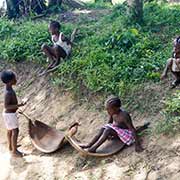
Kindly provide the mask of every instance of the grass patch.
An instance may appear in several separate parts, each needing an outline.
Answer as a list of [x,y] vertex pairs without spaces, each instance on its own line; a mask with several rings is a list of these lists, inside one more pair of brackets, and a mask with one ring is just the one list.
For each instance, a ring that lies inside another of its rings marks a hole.
[[160,134],[166,134],[175,135],[178,131],[179,133],[180,127],[180,91],[178,91],[175,93],[164,102],[165,106],[164,110],[160,113],[162,113],[164,117],[164,119],[158,122],[156,126],[156,132]]
[[[152,81],[159,82],[160,72],[165,63],[166,59],[171,56],[172,46],[172,38],[179,34],[180,30],[179,30],[180,6],[170,6],[167,4],[146,3],[144,9],[144,22],[141,26],[133,22],[125,4],[114,7],[111,13],[103,16],[97,21],[87,22],[89,21],[81,21],[77,24],[66,23],[66,25],[62,25],[62,31],[69,35],[72,32],[73,28],[78,26],[80,32],[77,36],[75,41],[77,45],[74,48],[73,55],[70,60],[62,63],[52,80],[54,84],[59,85],[65,88],[81,91],[85,90],[93,93],[102,92],[105,94],[116,94],[122,96],[133,87],[148,81]],[[47,31],[48,22],[42,21],[23,21],[15,22],[4,19],[0,19],[0,37],[1,41],[0,45],[1,57],[5,60],[13,61],[30,60],[45,64],[45,59],[40,50],[42,43],[46,42],[50,43],[50,37]]]

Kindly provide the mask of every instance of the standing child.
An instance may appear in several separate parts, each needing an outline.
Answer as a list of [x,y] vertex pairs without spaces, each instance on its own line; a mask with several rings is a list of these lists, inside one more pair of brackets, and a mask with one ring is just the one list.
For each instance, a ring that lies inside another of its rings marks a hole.
[[8,143],[9,149],[13,156],[18,157],[22,157],[23,155],[22,153],[17,150],[17,142],[19,131],[19,126],[16,112],[18,108],[25,105],[25,103],[18,104],[16,94],[12,87],[14,85],[16,85],[16,81],[17,82],[15,73],[11,71],[3,71],[1,74],[1,79],[5,86],[4,106],[3,116],[5,124],[7,129],[7,133]]
[[51,69],[55,67],[60,63],[60,59],[63,58],[63,59],[68,56],[69,56],[70,53],[72,48],[72,44],[70,40],[64,36],[65,35],[61,32],[60,31],[61,26],[60,26],[59,22],[55,21],[52,21],[49,25],[49,31],[51,35],[52,43],[53,41],[53,46],[51,47],[45,44],[42,45],[42,50],[48,58],[48,60],[51,60],[51,62],[48,67],[48,69]]
[[132,122],[131,118],[128,112],[127,112],[122,109],[121,108],[121,102],[119,98],[117,97],[111,97],[109,98],[108,98],[105,104],[106,109],[110,117],[108,124],[107,124],[101,128],[100,132],[95,136],[91,142],[86,145],[81,145],[82,148],[88,148],[88,151],[91,152],[95,152],[98,147],[103,143],[110,137],[114,137],[118,138],[124,143],[127,145],[130,145],[135,142],[135,150],[138,152],[144,151],[143,150],[140,144],[138,137],[136,133],[136,130],[133,125]]
[[174,40],[173,54],[171,59],[170,57],[167,62],[166,66],[161,77],[161,79],[163,79],[167,77],[167,74],[169,70],[170,70],[173,75],[174,75],[175,79],[172,83],[171,86],[171,88],[174,88],[180,84],[180,36],[178,37]]

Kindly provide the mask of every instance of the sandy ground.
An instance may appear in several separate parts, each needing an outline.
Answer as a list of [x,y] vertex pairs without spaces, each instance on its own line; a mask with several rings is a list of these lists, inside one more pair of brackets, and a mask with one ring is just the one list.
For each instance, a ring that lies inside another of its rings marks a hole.
[[[66,146],[52,154],[44,154],[35,149],[32,145],[28,135],[27,120],[23,117],[19,115],[20,127],[20,133],[19,142],[22,146],[19,149],[28,154],[23,158],[11,158],[7,148],[6,139],[6,132],[3,121],[0,115],[0,167],[1,171],[0,176],[0,180],[33,180],[53,180],[57,179],[61,180],[97,180],[148,180],[178,180],[180,176],[180,134],[174,137],[158,136],[158,137],[146,135],[143,139],[143,146],[145,150],[139,154],[135,152],[133,146],[126,149],[120,153],[111,157],[105,158],[100,158],[82,157],[69,145]],[[77,137],[85,142],[89,140],[98,129],[106,122],[107,118],[106,112],[104,110],[100,110],[95,104],[91,104],[84,100],[75,100],[71,93],[67,92],[63,92],[49,83],[49,78],[47,77],[36,78],[37,71],[39,70],[35,65],[19,64],[18,68],[14,68],[19,78],[17,87],[15,88],[17,93],[20,98],[29,98],[29,101],[25,108],[25,112],[33,118],[38,119],[60,130],[65,130],[73,121],[79,121],[82,123],[77,134]],[[160,114],[150,116],[146,114],[138,114],[136,111],[132,116],[134,120],[134,124],[139,125],[147,121],[153,122],[160,118]],[[3,110],[3,84],[0,84],[1,93],[0,96],[0,109]],[[160,88],[156,88],[156,91],[161,91]]]

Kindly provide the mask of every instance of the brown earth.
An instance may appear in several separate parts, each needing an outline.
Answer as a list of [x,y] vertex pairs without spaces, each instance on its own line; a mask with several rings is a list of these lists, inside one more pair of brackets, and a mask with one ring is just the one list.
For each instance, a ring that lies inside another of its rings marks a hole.
[[[23,158],[11,158],[7,148],[6,139],[6,132],[1,115],[0,115],[0,167],[1,171],[0,176],[0,180],[33,180],[53,180],[57,179],[68,180],[73,180],[77,179],[82,180],[109,180],[158,180],[178,180],[180,176],[180,136],[171,137],[165,136],[156,136],[152,134],[143,136],[143,147],[146,149],[141,153],[136,153],[133,146],[125,149],[120,153],[108,158],[101,158],[81,157],[78,152],[68,145],[54,153],[50,154],[44,154],[35,149],[32,145],[28,135],[27,120],[23,117],[19,115],[20,127],[20,133],[19,142],[22,146],[19,148],[28,154]],[[102,103],[100,98],[96,97],[86,100],[85,98],[79,99],[75,99],[72,93],[63,91],[59,88],[52,85],[49,76],[39,78],[35,77],[40,69],[37,65],[22,63],[12,68],[17,74],[18,78],[18,83],[15,89],[19,98],[28,98],[29,101],[25,108],[25,112],[31,117],[42,121],[60,130],[65,130],[73,121],[80,121],[81,125],[77,134],[77,137],[85,142],[92,138],[93,134],[107,121],[107,117],[106,112],[99,107]],[[162,107],[162,101],[165,97],[167,93],[172,93],[167,90],[168,84],[160,83],[162,84],[148,84],[141,92],[137,92],[137,98],[130,103],[128,109],[132,109],[134,103],[136,103],[143,108],[147,110],[142,113],[138,110],[131,112],[134,124],[139,125],[150,120],[152,128],[156,121],[162,118],[159,111]],[[0,96],[0,109],[3,110],[3,84],[0,84],[1,93]],[[154,94],[157,96],[152,96]]]

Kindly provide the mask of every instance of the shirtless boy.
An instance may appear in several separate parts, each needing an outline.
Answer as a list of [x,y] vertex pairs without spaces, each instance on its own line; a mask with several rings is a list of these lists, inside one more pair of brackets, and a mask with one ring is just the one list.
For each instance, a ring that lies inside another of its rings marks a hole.
[[71,41],[66,37],[64,35],[61,31],[60,33],[61,26],[58,21],[53,21],[49,24],[49,28],[48,28],[51,35],[52,43],[53,41],[53,46],[49,46],[45,44],[42,45],[42,50],[44,53],[48,58],[51,62],[48,67],[47,69],[51,69],[57,66],[60,62],[61,58],[63,59],[69,55],[71,51],[72,45]]
[[106,109],[110,117],[108,124],[107,124],[101,128],[100,132],[93,138],[91,142],[86,145],[81,145],[82,148],[88,148],[88,151],[91,152],[96,152],[96,149],[110,137],[117,138],[118,138],[127,145],[130,145],[135,142],[135,148],[136,152],[140,152],[144,150],[143,149],[140,144],[140,142],[136,133],[136,130],[133,125],[132,122],[130,115],[125,111],[122,109],[121,108],[121,102],[119,98],[117,97],[111,97],[109,98],[108,98],[105,104]]
[[170,70],[173,75],[174,75],[175,79],[172,83],[171,86],[171,88],[174,88],[180,84],[180,37],[177,37],[174,41],[173,53],[172,58],[169,58],[167,62],[166,66],[161,76],[161,78],[162,80],[166,78],[167,76],[168,71]]
[[3,117],[7,131],[8,144],[10,152],[11,152],[14,157],[21,157],[24,155],[19,151],[17,149],[17,142],[19,131],[19,126],[16,112],[18,108],[25,105],[25,103],[18,104],[16,94],[12,87],[14,85],[16,85],[16,81],[17,82],[15,73],[11,71],[3,71],[1,74],[1,79],[2,81],[5,85],[4,107]]

